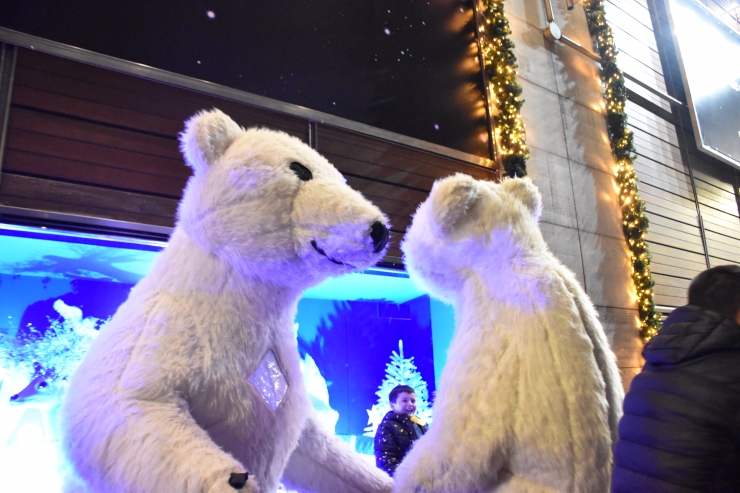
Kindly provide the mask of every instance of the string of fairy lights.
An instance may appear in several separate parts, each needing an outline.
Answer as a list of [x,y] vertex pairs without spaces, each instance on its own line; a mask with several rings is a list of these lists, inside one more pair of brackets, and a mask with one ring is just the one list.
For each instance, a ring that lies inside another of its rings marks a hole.
[[487,89],[491,99],[496,101],[498,113],[493,116],[494,131],[499,143],[498,147],[505,175],[511,177],[526,177],[526,163],[530,153],[526,145],[526,134],[520,111],[524,101],[521,96],[522,88],[517,81],[517,59],[513,52],[514,44],[509,37],[511,33],[508,21],[504,13],[504,0],[484,0],[481,12],[483,21],[479,27],[479,37],[485,75],[488,85]]
[[645,239],[649,223],[645,213],[645,204],[638,194],[637,178],[633,165],[635,150],[633,143],[633,133],[628,129],[625,108],[627,98],[624,77],[617,64],[617,51],[610,28],[607,23],[603,0],[583,0],[589,31],[596,44],[597,51],[602,58],[600,74],[604,88],[606,103],[606,121],[612,152],[616,162],[616,179],[619,189],[619,198],[623,219],[623,230],[631,255],[632,276],[637,293],[640,322],[640,333],[642,340],[646,343],[657,334],[661,324],[661,315],[655,310],[654,297],[654,282],[651,274],[649,249]]
[[[623,231],[631,256],[632,276],[638,299],[641,339],[646,343],[657,334],[661,324],[661,316],[655,309],[649,250],[645,238],[648,228],[648,219],[645,214],[645,203],[639,196],[637,184],[638,180],[633,165],[635,154],[632,132],[628,129],[625,108],[627,98],[623,75],[616,62],[617,51],[610,28],[607,24],[603,0],[583,0],[589,29],[601,58],[601,75],[606,103],[606,119],[611,148],[616,161],[616,179],[619,189],[619,198],[623,219]],[[504,13],[504,0],[484,0],[481,12],[480,41],[485,73],[489,85],[487,90],[497,104],[498,112],[493,119],[494,130],[497,137],[505,175],[512,177],[527,176],[526,163],[530,152],[526,146],[526,135],[520,112],[523,103],[521,86],[517,83],[516,58],[513,52],[514,44],[508,37],[511,33],[508,21]]]

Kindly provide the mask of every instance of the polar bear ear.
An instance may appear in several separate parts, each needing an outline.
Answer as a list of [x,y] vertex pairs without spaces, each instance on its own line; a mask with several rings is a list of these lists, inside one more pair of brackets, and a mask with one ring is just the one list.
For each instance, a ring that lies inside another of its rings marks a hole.
[[181,150],[189,165],[197,172],[203,172],[207,167],[215,162],[228,148],[242,130],[233,120],[218,109],[210,111],[202,111],[196,114],[186,122],[185,129],[180,135]]
[[465,215],[473,204],[479,199],[480,195],[478,184],[472,177],[459,173],[453,176],[436,181],[430,194],[434,219],[444,234],[449,233]]
[[510,178],[504,180],[501,184],[502,189],[520,201],[530,212],[534,217],[537,222],[540,218],[542,210],[542,200],[541,195],[537,188],[529,178]]

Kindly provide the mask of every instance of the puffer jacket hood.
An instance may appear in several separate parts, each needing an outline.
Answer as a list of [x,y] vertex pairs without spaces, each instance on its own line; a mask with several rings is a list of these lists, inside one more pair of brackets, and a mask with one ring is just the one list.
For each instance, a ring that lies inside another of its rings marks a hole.
[[740,349],[740,325],[716,312],[690,305],[675,309],[665,321],[661,330],[644,348],[643,355],[647,363],[657,368],[674,366],[721,351]]

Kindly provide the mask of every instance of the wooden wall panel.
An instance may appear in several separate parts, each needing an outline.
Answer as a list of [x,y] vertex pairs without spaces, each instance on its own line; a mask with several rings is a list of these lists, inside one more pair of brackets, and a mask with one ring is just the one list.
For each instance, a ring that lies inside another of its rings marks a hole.
[[740,251],[734,246],[730,246],[723,242],[719,242],[714,239],[711,232],[707,232],[707,244],[710,254],[710,256],[725,261],[722,263],[728,264],[732,263],[736,264],[740,264]]
[[716,186],[714,183],[703,180],[701,177],[695,175],[696,179],[696,185],[700,197],[709,197],[728,206],[727,213],[737,216],[738,214],[736,198],[734,191],[729,184],[721,184],[727,186],[725,187]]
[[644,178],[648,182],[659,188],[666,190],[671,189],[667,187],[675,187],[681,189],[684,193],[691,192],[692,188],[691,186],[690,177],[686,174],[641,156],[639,159],[634,162],[634,167],[638,175]]
[[654,274],[654,278],[656,285],[656,291],[666,296],[670,296],[679,298],[683,297],[685,298],[690,283],[690,279],[678,278],[680,277],[667,276],[659,274]]
[[[706,269],[709,261],[714,266],[740,236],[740,228],[733,224],[734,233],[719,235],[718,227],[732,222],[726,217],[715,217],[720,214],[727,216],[731,205],[726,199],[735,195],[731,186],[728,194],[720,193],[699,183],[695,166],[690,157],[693,138],[682,125],[690,121],[689,115],[664,99],[627,78],[626,87],[635,97],[625,105],[629,127],[633,132],[637,158],[634,164],[641,196],[645,200],[650,226],[646,240],[650,249],[654,288],[654,302],[664,315],[687,302],[687,289],[691,279]],[[653,20],[658,18],[664,2],[649,0],[606,0],[604,6],[618,52],[618,64],[624,72],[651,88],[684,100],[681,78],[667,20],[661,19],[654,25]],[[635,367],[621,370],[631,376],[640,371]],[[738,183],[736,177],[718,179],[725,183]],[[715,162],[708,168],[715,169],[725,166]]]
[[726,259],[715,257],[711,255],[709,256],[710,262],[710,267],[714,267],[733,263],[737,264],[739,262],[728,262]]
[[649,233],[650,242],[664,245],[689,251],[700,254],[704,254],[703,246],[701,239],[696,233],[696,231],[684,232],[678,229],[660,225],[657,221],[653,221],[650,226]]
[[[179,151],[178,136],[188,118],[198,111],[218,107],[244,127],[258,126],[281,130],[308,143],[309,121],[304,119],[28,50],[19,49],[11,106],[8,135],[0,183],[0,205],[168,227],[172,227],[177,204],[190,173]],[[460,171],[482,179],[496,179],[493,170],[448,157],[322,124],[318,124],[318,148],[346,177],[349,185],[359,190],[387,214],[392,225],[388,259],[401,256],[398,245],[419,203],[425,200],[435,180]]]
[[724,214],[719,214],[715,215],[709,214],[703,214],[702,216],[704,227],[712,231],[719,232],[724,235],[740,240],[740,221],[736,218],[732,216]]
[[[675,259],[665,256],[659,259],[654,258],[651,264],[651,272],[677,278],[680,278],[686,280],[692,279],[701,272],[706,269],[706,263],[702,261],[702,262],[689,267],[690,264],[684,259]],[[673,263],[662,263],[668,260],[673,260]],[[651,253],[652,251],[652,244],[651,246]]]
[[630,125],[630,129],[634,132],[634,144],[637,154],[668,167],[687,174],[688,170],[682,162],[680,150],[672,144],[646,132],[635,126]]
[[656,187],[652,187],[643,181],[640,187],[640,195],[646,203],[646,206],[649,213],[655,213],[674,220],[683,222],[687,224],[696,224],[696,209],[679,196],[670,194],[662,191]]
[[490,169],[416,150],[407,148],[402,145],[376,139],[349,131],[325,125],[318,125],[318,151],[326,157],[346,176],[349,185],[359,190],[385,212],[389,217],[391,224],[391,233],[389,255],[400,256],[399,243],[411,221],[411,216],[421,202],[425,200],[435,180],[461,171],[479,179],[495,179],[495,172]]
[[66,118],[12,106],[11,111],[3,172],[55,178],[61,180],[178,198],[191,171],[184,164],[175,140],[141,133],[131,130],[109,127],[86,121],[71,120]]
[[[28,50],[19,50],[16,86],[32,88],[71,98],[77,107],[69,114],[87,119],[90,110],[97,107],[87,103],[99,103],[117,117],[106,120],[105,114],[98,117],[114,125],[132,124],[131,118],[151,123],[166,122],[163,126],[147,126],[140,129],[174,137],[182,130],[183,122],[197,111],[218,107],[244,126],[262,126],[284,131],[307,142],[308,130],[307,123],[302,119],[147,80]],[[62,105],[63,97],[55,105]]]
[[694,164],[700,165],[694,170],[694,174],[697,179],[733,194],[734,193],[733,178],[733,173],[729,173],[725,170],[707,169],[706,166],[701,166],[702,164],[701,160],[700,160]]
[[634,133],[637,156],[635,167],[640,182],[639,186],[640,194],[645,201],[650,225],[647,240],[652,255],[651,266],[655,283],[654,292],[656,305],[669,309],[686,303],[686,289],[691,279],[706,268],[704,246],[698,220],[695,198],[688,167],[683,162],[675,128],[672,124],[629,101],[626,108],[631,129]]
[[71,141],[98,144],[114,149],[120,149],[146,155],[158,156],[182,161],[182,157],[178,150],[178,144],[175,136],[154,135],[132,127],[106,125],[93,120],[82,120],[63,115],[47,113],[34,108],[12,105],[9,126],[9,130],[18,129],[45,135],[51,135]]
[[57,180],[4,173],[0,182],[0,201],[3,205],[98,218],[168,227],[173,227],[178,200],[71,183],[61,182]]
[[733,178],[723,173],[716,173],[714,176],[706,170],[698,169],[695,174],[695,181],[699,206],[704,226],[707,248],[711,265],[719,265],[731,263],[740,264],[740,214],[738,210],[738,204],[735,194],[734,185],[729,181]]
[[[609,17],[610,21],[618,27],[623,26],[636,27],[635,22],[641,24],[645,30],[641,34],[639,38],[644,45],[657,53],[657,46],[655,38],[652,35],[652,24],[650,14],[646,4],[638,0],[608,0],[608,3],[621,11],[623,16],[629,16],[633,21],[627,20],[625,17],[621,22],[617,20],[612,21],[612,17]],[[616,11],[610,8],[611,13]]]
[[726,215],[732,217],[737,217],[737,204],[734,199],[729,199],[712,191],[702,189],[700,186],[700,181],[696,179],[698,201],[703,210],[706,210],[708,214],[717,215]]
[[325,155],[340,156],[356,159],[360,161],[374,163],[393,169],[401,169],[434,178],[440,178],[448,175],[452,172],[458,171],[466,173],[477,179],[490,179],[495,176],[493,170],[462,161],[420,150],[406,147],[400,144],[386,141],[327,125],[319,125],[318,151]]
[[674,296],[670,296],[659,293],[658,294],[657,289],[654,296],[654,301],[657,307],[669,307],[673,308],[681,306],[687,304],[687,298],[685,295],[680,297]]
[[625,107],[625,112],[628,117],[628,121],[631,126],[636,127],[674,146],[678,147],[678,137],[676,133],[675,128],[671,123],[659,118],[657,120],[653,113],[635,104],[630,104]]
[[706,269],[706,262],[703,254],[693,253],[685,250],[667,247],[658,243],[650,243],[650,250],[653,257],[651,264],[661,264],[681,268],[685,268],[687,272],[687,277],[693,277],[690,273],[698,273]]

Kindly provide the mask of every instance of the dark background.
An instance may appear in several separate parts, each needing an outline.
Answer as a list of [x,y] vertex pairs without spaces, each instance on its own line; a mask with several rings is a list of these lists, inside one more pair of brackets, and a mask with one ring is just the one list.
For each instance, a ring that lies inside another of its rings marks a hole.
[[29,34],[306,107],[488,158],[485,115],[481,112],[481,79],[475,59],[474,32],[470,2],[461,0],[293,0],[254,1],[208,0],[127,2],[84,0],[0,0],[0,25]]

